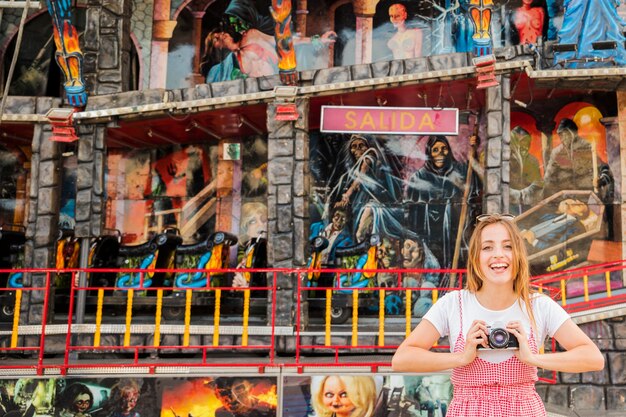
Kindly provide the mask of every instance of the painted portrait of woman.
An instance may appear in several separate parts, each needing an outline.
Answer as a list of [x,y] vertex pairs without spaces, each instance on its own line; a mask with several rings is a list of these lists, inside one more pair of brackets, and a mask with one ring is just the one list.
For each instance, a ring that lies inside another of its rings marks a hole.
[[312,404],[317,417],[370,417],[374,414],[377,396],[377,390],[374,378],[370,376],[352,376],[330,375],[313,381],[312,386]]

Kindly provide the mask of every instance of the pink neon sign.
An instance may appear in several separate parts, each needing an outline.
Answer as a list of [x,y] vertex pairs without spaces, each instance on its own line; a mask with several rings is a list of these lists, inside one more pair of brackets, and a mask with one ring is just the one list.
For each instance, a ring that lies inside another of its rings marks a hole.
[[403,107],[373,107],[351,106],[322,106],[321,119],[321,131],[333,133],[363,133],[396,134],[417,134],[426,135],[431,134],[458,135],[458,108],[425,108]]

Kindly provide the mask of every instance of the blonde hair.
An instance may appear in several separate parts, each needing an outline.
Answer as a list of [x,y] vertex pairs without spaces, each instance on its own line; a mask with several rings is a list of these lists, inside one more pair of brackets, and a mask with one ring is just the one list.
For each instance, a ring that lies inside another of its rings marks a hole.
[[484,280],[484,275],[481,269],[480,264],[481,239],[483,230],[487,227],[496,224],[500,224],[506,228],[509,234],[512,248],[513,257],[511,266],[513,279],[513,290],[517,297],[520,304],[523,302],[532,325],[535,329],[535,320],[531,304],[531,294],[534,293],[530,285],[530,270],[528,262],[527,250],[520,232],[517,226],[513,221],[498,214],[491,214],[486,218],[478,222],[472,234],[469,245],[467,268],[467,280],[466,287],[470,292],[475,293],[482,288]]
[[354,376],[330,375],[324,376],[317,386],[317,390],[313,393],[312,400],[313,406],[317,417],[332,417],[333,411],[328,409],[324,404],[324,386],[329,378],[334,377],[342,381],[349,399],[354,404],[355,408],[350,417],[371,417],[374,411],[376,399],[376,385],[372,376]]

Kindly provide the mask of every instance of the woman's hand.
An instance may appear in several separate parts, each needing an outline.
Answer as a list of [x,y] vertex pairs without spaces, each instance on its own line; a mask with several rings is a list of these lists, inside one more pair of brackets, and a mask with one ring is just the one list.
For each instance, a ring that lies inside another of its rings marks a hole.
[[507,324],[506,329],[517,338],[519,346],[519,350],[516,351],[515,354],[518,359],[527,365],[536,366],[535,363],[536,356],[530,349],[528,342],[528,338],[523,327],[522,323],[519,321],[512,321]]
[[328,31],[323,34],[322,34],[320,39],[323,44],[329,44],[334,43],[337,39],[337,34],[333,31]]
[[465,346],[463,354],[463,361],[465,365],[469,364],[476,358],[478,345],[482,345],[484,348],[488,347],[487,338],[488,330],[485,322],[481,320],[474,320],[465,338]]
[[346,192],[346,193],[342,195],[342,199],[338,202],[336,203],[334,207],[337,208],[344,208],[349,204],[350,200],[350,196],[348,192]]

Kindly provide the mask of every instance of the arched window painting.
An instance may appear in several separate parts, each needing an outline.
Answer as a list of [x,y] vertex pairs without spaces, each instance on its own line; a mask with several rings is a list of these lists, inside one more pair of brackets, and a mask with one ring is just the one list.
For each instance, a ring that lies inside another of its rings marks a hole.
[[[433,0],[420,2],[391,0],[371,1],[324,0],[312,2],[292,2],[291,23],[298,71],[403,59],[412,59],[430,55],[472,52],[476,39],[488,36],[494,49],[519,45],[539,45],[549,42],[578,44],[577,52],[556,53],[552,65],[564,67],[622,65],[626,62],[623,11],[615,0],[601,0],[595,8],[589,2],[576,0],[512,0],[505,2],[474,2],[470,0]],[[172,17],[176,24],[169,46],[167,88],[178,88],[202,83],[253,77],[271,76],[278,73],[278,57],[270,0],[220,0],[212,2],[194,0],[172,4]],[[592,46],[596,42],[616,42],[614,47],[600,50]],[[478,5],[485,10],[477,14],[470,11]]]

